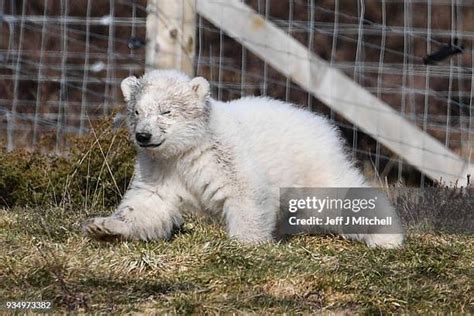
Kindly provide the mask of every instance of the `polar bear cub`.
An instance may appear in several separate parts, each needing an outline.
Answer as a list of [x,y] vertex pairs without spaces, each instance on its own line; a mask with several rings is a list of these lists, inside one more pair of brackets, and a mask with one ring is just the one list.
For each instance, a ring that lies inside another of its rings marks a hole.
[[[247,97],[224,103],[210,98],[210,86],[207,80],[201,77],[191,79],[182,73],[172,70],[154,70],[139,78],[131,76],[122,81],[121,88],[128,107],[127,123],[131,137],[137,148],[135,174],[129,189],[114,214],[110,216],[89,219],[82,226],[87,235],[99,239],[112,236],[127,239],[150,240],[160,238],[168,239],[171,235],[173,228],[182,225],[184,211],[202,211],[211,216],[224,216],[228,234],[233,238],[246,243],[260,243],[274,240],[277,236],[278,221],[282,218],[279,206],[279,188],[284,187],[366,187],[365,180],[344,152],[343,143],[336,129],[327,119],[283,102],[264,97]],[[403,234],[353,234],[345,237],[361,240],[371,246],[398,247],[403,241]]]

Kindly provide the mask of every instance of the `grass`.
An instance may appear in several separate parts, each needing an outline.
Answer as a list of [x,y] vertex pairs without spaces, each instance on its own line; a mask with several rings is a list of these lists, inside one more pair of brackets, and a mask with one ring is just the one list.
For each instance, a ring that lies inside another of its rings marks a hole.
[[184,228],[176,234],[172,241],[102,243],[88,240],[80,231],[80,222],[93,215],[110,214],[132,178],[134,150],[129,144],[126,131],[115,131],[105,122],[94,128],[90,136],[72,141],[71,153],[62,157],[22,151],[6,152],[0,150],[0,294],[1,312],[7,301],[53,301],[53,312],[123,313],[128,312],[155,313],[256,313],[260,314],[283,313],[345,312],[350,313],[474,313],[473,286],[474,239],[472,233],[474,194],[473,188],[442,189],[416,194],[399,192],[392,200],[410,226],[405,247],[395,250],[370,249],[359,243],[350,242],[334,236],[296,236],[286,242],[255,247],[245,246],[229,240],[218,225],[199,218],[188,218]]
[[402,249],[394,250],[371,249],[361,244],[330,236],[297,236],[285,243],[259,246],[244,246],[229,240],[218,225],[192,217],[172,241],[102,243],[88,240],[80,233],[79,222],[89,214],[57,207],[48,209],[19,207],[0,210],[0,296],[1,300],[52,300],[55,311],[115,312],[230,313],[236,312],[277,313],[309,313],[323,311],[368,313],[441,312],[474,313],[474,304],[472,287],[473,238],[469,235],[436,234],[409,232],[406,245]]

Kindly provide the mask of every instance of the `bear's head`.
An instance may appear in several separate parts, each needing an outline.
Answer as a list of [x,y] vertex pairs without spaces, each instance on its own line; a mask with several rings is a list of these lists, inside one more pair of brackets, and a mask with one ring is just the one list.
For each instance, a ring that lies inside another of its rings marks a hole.
[[128,112],[127,121],[131,137],[139,149],[154,156],[174,157],[190,149],[200,143],[207,130],[209,114],[209,108],[208,104],[210,88],[208,81],[200,76],[192,79],[181,73],[171,70],[154,70],[139,78],[131,76],[122,81],[121,88],[125,99],[128,104],[127,108]]

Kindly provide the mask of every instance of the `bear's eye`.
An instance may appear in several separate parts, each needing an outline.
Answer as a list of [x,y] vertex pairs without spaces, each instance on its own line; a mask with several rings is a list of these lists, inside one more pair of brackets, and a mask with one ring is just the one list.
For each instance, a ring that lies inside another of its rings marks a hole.
[[136,115],[139,115],[139,113],[137,109],[135,112]]
[[161,115],[167,115],[171,113],[171,111],[164,111],[166,112],[162,112]]

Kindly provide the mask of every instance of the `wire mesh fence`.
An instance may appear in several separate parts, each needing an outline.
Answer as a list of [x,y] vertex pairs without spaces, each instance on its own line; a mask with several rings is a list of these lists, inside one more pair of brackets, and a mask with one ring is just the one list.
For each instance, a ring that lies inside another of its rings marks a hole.
[[[473,108],[474,85],[473,74],[474,2],[455,0],[386,0],[378,1],[252,0],[245,3],[365,88],[409,120],[444,144],[447,148],[471,162],[474,147]],[[26,1],[0,0],[1,26],[0,43],[0,137],[9,149],[20,146],[45,148],[59,151],[67,149],[67,135],[85,133],[92,122],[121,109],[123,104],[118,87],[121,79],[130,74],[141,74],[145,67],[146,17],[151,12],[145,1],[121,0],[100,1],[84,0],[72,1],[32,0]],[[375,140],[331,110],[317,99],[199,15],[197,19],[196,52],[194,59],[195,73],[210,79],[213,89],[213,97],[221,101],[248,95],[263,95],[285,100],[328,116],[340,127],[352,151],[368,175],[379,174],[382,178],[424,184],[423,176]],[[153,11],[159,18],[162,13]]]
[[0,125],[2,138],[9,150],[19,145],[33,147],[40,143],[47,148],[59,151],[66,148],[66,134],[82,134],[86,132],[90,123],[110,113],[122,103],[117,89],[121,79],[133,72],[142,73],[144,68],[144,52],[133,40],[145,37],[146,12],[137,8],[141,4],[134,1],[94,1],[90,0],[76,1],[60,0],[28,1],[0,1],[2,28],[0,35],[0,57],[1,61],[0,74]]

